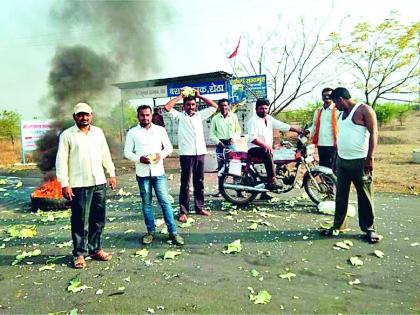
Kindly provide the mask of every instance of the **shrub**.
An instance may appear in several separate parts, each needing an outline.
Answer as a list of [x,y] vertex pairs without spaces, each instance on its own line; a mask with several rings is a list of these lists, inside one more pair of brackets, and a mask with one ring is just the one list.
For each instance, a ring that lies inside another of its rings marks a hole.
[[402,125],[409,113],[415,110],[415,105],[407,104],[384,103],[382,104],[378,104],[375,109],[379,126],[380,127],[390,122],[392,120],[397,118],[400,123]]

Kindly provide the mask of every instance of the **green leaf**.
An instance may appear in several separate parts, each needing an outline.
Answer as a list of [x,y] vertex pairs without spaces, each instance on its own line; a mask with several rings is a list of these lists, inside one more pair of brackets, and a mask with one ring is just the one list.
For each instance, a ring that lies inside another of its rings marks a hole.
[[352,257],[349,259],[350,263],[354,266],[362,266],[363,264],[363,262],[359,257],[355,256],[353,257]]
[[75,293],[80,292],[86,290],[84,289],[92,288],[85,285],[81,285],[81,281],[78,277],[74,277],[76,278],[71,279],[68,288],[67,286],[67,291],[73,293]]
[[296,274],[289,272],[288,273],[282,274],[279,275],[280,278],[285,279],[289,279],[287,280],[291,281],[291,278],[296,277]]
[[226,249],[221,252],[225,254],[233,253],[237,253],[242,251],[242,246],[240,240],[238,239],[229,244],[225,246]]
[[23,225],[14,225],[8,228],[8,233],[11,237],[18,238],[30,238],[34,237],[37,233],[36,226],[34,225],[27,225],[21,224]]
[[253,269],[252,268],[251,272],[250,272],[252,277],[256,277],[260,274],[259,273],[257,270]]
[[272,295],[267,291],[265,290],[260,290],[257,295],[251,294],[250,295],[250,300],[254,302],[254,304],[266,304],[270,303]]
[[143,258],[147,257],[149,252],[147,248],[143,248],[142,250],[139,250],[135,252],[135,256],[137,257],[139,256]]
[[353,280],[355,281],[349,281],[349,284],[352,285],[356,285],[361,284],[361,281],[358,279]]
[[74,291],[81,285],[81,281],[78,277],[74,277],[76,278],[71,279],[69,283],[69,287],[68,285],[67,290],[69,292],[76,292],[78,291]]
[[46,265],[39,268],[38,271],[51,270],[55,270],[55,266],[57,265],[53,264],[48,264],[50,265]]
[[78,309],[76,308],[74,308],[67,313],[69,315],[78,315]]
[[384,257],[384,253],[383,252],[379,250],[375,250],[374,253],[378,258],[383,258]]
[[175,256],[183,254],[181,253],[183,252],[175,251],[167,250],[169,251],[166,251],[163,257],[164,260],[169,259],[174,259],[175,257]]
[[254,223],[250,225],[250,227],[249,225],[247,229],[250,230],[256,230],[258,226],[258,223]]
[[24,251],[20,254],[17,255],[15,259],[12,263],[12,265],[15,265],[19,263],[25,259],[25,258],[29,257],[38,256],[41,254],[41,250],[40,249],[36,249],[28,252]]

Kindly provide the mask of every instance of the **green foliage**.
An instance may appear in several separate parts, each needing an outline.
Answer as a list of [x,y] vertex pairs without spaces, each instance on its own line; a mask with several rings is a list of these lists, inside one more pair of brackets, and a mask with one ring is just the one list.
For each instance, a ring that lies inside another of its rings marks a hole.
[[20,135],[20,127],[19,123],[21,118],[19,114],[13,111],[9,111],[5,110],[4,111],[0,113],[0,138],[9,138],[13,144],[15,143],[15,139]]
[[371,104],[374,109],[379,99],[398,101],[405,101],[416,96],[418,89],[418,78],[420,74],[419,63],[418,45],[420,29],[420,22],[405,25],[400,22],[395,14],[391,14],[391,16],[378,25],[373,25],[369,22],[361,22],[355,26],[350,36],[346,38],[341,38],[336,32],[329,37],[337,44],[337,51],[343,64],[350,66],[356,78],[354,83],[355,87],[363,90],[365,97],[365,103]]
[[278,119],[284,122],[289,123],[296,123],[301,126],[308,125],[309,127],[312,123],[314,113],[316,109],[322,106],[322,102],[317,102],[313,103],[309,103],[303,108],[302,108],[280,112],[276,117]]
[[378,104],[375,109],[379,126],[380,128],[394,119],[398,119],[401,126],[408,115],[415,110],[415,105],[404,104],[386,103]]
[[[112,129],[117,132],[121,131],[120,130],[121,118],[121,104],[117,104],[112,107],[109,116],[104,119],[105,124],[102,127],[106,130]],[[124,129],[127,130],[132,127],[138,124],[138,122],[136,109],[128,104],[124,104],[124,121],[125,119]]]

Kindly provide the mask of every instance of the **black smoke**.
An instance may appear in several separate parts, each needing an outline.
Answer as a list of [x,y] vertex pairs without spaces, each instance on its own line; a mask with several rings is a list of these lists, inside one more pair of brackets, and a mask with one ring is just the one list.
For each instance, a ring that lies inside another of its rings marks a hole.
[[171,9],[162,1],[143,0],[139,1],[76,1],[57,1],[51,11],[51,17],[57,27],[67,31],[83,31],[90,35],[93,40],[106,50],[110,59],[125,67],[131,75],[141,79],[158,71],[162,63],[160,58],[162,54],[159,43],[159,32],[171,22]]

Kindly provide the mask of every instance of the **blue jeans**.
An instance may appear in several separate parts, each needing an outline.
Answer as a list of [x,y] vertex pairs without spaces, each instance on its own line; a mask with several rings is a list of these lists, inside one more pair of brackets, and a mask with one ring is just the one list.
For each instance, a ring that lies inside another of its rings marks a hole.
[[161,176],[145,177],[140,177],[136,176],[140,191],[140,195],[142,199],[142,209],[148,233],[155,233],[155,220],[153,211],[152,200],[152,187],[153,187],[159,204],[162,210],[163,214],[164,220],[168,228],[168,232],[171,234],[176,234],[176,225],[175,225],[173,212],[169,196],[166,175]]
[[[223,152],[224,149],[225,148],[234,151],[236,150],[236,148],[234,144],[229,145],[229,144],[223,146],[225,147],[223,148],[220,144],[217,144],[216,147],[217,167],[217,171],[219,172],[222,168],[224,164],[224,157]],[[223,184],[221,175],[219,175],[218,178],[218,190],[220,194],[221,190]]]

